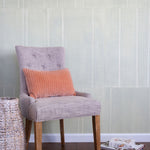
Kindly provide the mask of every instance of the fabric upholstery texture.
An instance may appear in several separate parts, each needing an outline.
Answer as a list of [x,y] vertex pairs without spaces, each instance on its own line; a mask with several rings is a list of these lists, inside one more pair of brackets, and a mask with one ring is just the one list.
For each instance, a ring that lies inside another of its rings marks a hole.
[[83,97],[79,96],[62,96],[58,97],[42,98],[36,99],[36,102],[31,104],[29,108],[29,112],[30,120],[34,120],[36,122],[46,121],[51,120],[60,119],[77,117],[86,116],[90,116],[99,115],[100,113],[100,105],[97,101]]
[[72,80],[71,75],[68,69],[63,69],[55,71],[41,71],[33,70],[25,68],[23,70],[25,77],[27,85],[28,92],[31,97],[36,98],[41,98],[53,96],[68,96],[75,95],[75,91],[74,89]]
[[46,121],[56,119],[62,119],[75,117],[86,116],[99,115],[100,113],[100,106],[99,102],[96,101],[91,98],[90,94],[76,91],[76,96],[67,96],[57,97],[43,98],[35,99],[29,96],[27,90],[25,79],[23,72],[23,68],[29,68],[27,69],[46,71],[59,70],[64,68],[64,48],[62,47],[43,47],[45,48],[37,47],[32,47],[16,46],[16,50],[18,59],[19,60],[20,76],[20,104],[22,113],[24,117],[30,120],[32,120],[36,122],[39,121]]
[[46,71],[55,70],[63,69],[64,67],[64,48],[62,47],[43,47],[45,48],[37,47],[32,47],[16,46],[16,50],[19,62],[20,72],[20,92],[23,93],[27,93],[27,89],[24,76],[22,69],[25,68],[36,70]]

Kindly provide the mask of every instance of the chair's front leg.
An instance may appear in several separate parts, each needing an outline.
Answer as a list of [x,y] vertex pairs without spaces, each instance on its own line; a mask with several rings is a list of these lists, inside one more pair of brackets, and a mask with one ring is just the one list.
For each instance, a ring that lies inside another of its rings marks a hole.
[[101,150],[100,143],[100,116],[98,115],[96,116],[92,116],[93,130],[94,142],[95,150]]
[[32,121],[31,121],[27,119],[26,118],[25,128],[25,132],[26,138],[25,136],[26,140],[26,150],[28,150],[29,141],[31,132],[32,125]]
[[65,144],[64,131],[64,120],[62,118],[60,121],[60,129],[61,141],[61,145],[63,148]]
[[34,122],[34,130],[35,144],[35,150],[42,150],[42,122]]

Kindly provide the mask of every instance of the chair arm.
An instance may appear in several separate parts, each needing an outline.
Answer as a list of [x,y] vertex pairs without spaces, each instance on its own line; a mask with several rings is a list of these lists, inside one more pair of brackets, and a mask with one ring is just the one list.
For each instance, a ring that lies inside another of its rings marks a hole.
[[35,102],[35,99],[29,96],[25,93],[22,93],[20,96],[20,105],[22,114],[25,118],[29,118],[28,113],[28,111],[30,104]]
[[91,94],[89,93],[82,92],[76,91],[76,96],[80,96],[84,97],[91,98]]

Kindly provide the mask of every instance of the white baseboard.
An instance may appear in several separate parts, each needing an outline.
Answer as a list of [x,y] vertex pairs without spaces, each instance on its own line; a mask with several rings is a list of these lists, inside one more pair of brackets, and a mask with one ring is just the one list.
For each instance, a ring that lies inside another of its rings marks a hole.
[[[135,134],[137,133],[133,134],[114,134],[116,133],[112,134],[103,134],[102,132],[101,137],[101,142],[105,142],[109,140],[114,137],[119,137],[124,138],[135,139],[136,142],[150,142],[150,134],[141,133]],[[69,143],[74,142],[72,143],[81,142],[93,142],[93,134],[89,133],[90,134],[65,134],[65,142]],[[51,142],[56,143],[60,142],[60,135],[58,134],[43,134],[42,138],[42,142],[44,143]],[[30,141],[32,144],[34,141],[34,136],[35,135],[31,134]]]

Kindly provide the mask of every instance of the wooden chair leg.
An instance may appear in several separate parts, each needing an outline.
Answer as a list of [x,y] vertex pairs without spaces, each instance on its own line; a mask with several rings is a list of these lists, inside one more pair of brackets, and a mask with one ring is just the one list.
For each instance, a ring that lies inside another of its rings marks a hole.
[[25,127],[25,131],[26,145],[26,150],[28,150],[29,141],[31,132],[32,125],[32,121],[31,121],[27,119],[26,120]]
[[64,132],[64,120],[62,118],[60,121],[60,128],[61,142],[61,146],[64,147],[65,145]]
[[35,145],[35,150],[42,150],[42,122],[34,122],[34,131]]
[[100,143],[100,116],[98,115],[96,116],[92,116],[93,130],[94,142],[95,150],[101,150]]

